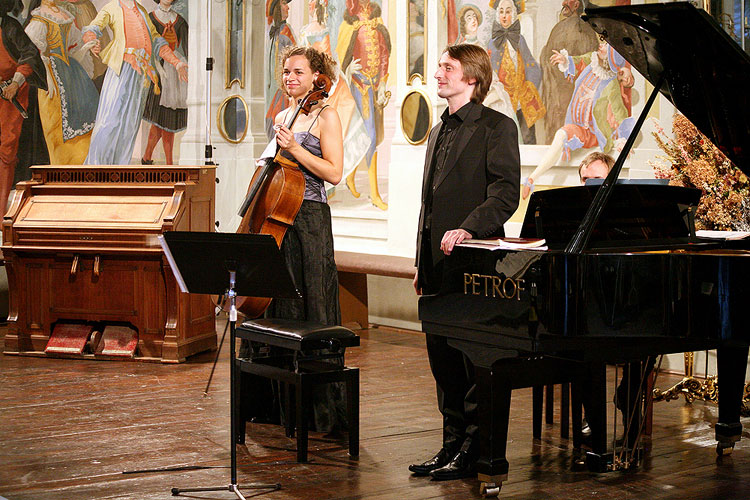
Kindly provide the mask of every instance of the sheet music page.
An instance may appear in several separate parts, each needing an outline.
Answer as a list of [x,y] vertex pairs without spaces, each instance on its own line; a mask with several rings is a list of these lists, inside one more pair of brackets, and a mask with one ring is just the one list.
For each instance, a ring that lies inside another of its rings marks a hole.
[[743,239],[750,236],[750,231],[726,231],[704,230],[696,230],[696,236],[702,238],[721,239],[732,240],[739,239]]
[[481,239],[467,239],[457,245],[460,246],[475,248],[482,248],[492,250],[504,249],[505,250],[547,250],[546,240],[537,238],[521,238],[503,237],[505,238]]

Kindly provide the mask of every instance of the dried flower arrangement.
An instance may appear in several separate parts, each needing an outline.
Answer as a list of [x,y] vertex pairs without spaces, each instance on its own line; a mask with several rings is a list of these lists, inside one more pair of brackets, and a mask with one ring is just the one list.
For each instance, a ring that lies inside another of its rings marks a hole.
[[682,114],[675,114],[673,121],[673,138],[669,138],[655,119],[656,130],[653,134],[660,148],[665,152],[667,156],[657,156],[655,161],[649,161],[657,178],[670,178],[670,185],[700,188],[703,194],[696,213],[696,229],[743,231],[750,231],[750,179],[738,168],[705,136]]

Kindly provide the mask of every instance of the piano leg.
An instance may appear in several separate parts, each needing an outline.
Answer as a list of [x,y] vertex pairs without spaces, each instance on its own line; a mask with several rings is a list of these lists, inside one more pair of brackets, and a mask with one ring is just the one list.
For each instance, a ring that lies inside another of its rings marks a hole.
[[740,347],[734,346],[720,346],[717,350],[718,380],[719,388],[719,418],[715,428],[715,434],[717,441],[717,454],[721,456],[732,454],[734,443],[740,440],[742,429],[740,421],[740,413],[744,388],[745,373],[748,357],[748,346]]
[[477,464],[478,478],[480,482],[480,494],[486,497],[497,496],[508,474],[508,463],[505,457],[507,444],[509,415],[512,387],[511,383],[512,375],[505,370],[505,365],[512,368],[513,364],[498,363],[493,370],[490,366],[475,366],[479,432],[480,436],[480,454]]
[[591,472],[607,472],[609,460],[606,456],[607,450],[607,432],[606,428],[607,416],[606,375],[606,364],[602,362],[593,362],[588,364],[588,376],[578,385],[583,390],[581,395],[587,421],[591,430],[591,451],[586,456],[586,464]]
[[518,376],[518,363],[516,351],[505,350],[457,339],[449,339],[448,344],[464,353],[471,361],[474,368],[475,390],[477,409],[477,432],[479,440],[479,455],[476,466],[477,474],[480,484],[480,493],[486,497],[498,496],[503,481],[507,480],[509,465],[506,459],[507,442],[511,395],[515,380]]
[[532,434],[534,439],[541,439],[542,425],[542,416],[544,397],[544,386],[540,385],[532,387]]

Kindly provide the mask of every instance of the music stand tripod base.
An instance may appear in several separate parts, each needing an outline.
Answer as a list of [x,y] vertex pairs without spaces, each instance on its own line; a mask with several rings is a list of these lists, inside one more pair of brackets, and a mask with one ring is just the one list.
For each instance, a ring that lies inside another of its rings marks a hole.
[[[235,437],[238,418],[235,401],[236,374],[235,365],[236,324],[237,318],[236,295],[278,298],[296,298],[300,296],[293,284],[279,249],[272,236],[257,234],[190,232],[166,232],[158,238],[181,290],[187,293],[222,295],[226,293],[230,301],[229,323],[230,327],[230,421],[231,481],[229,485],[218,487],[172,488],[171,492],[174,497],[187,492],[228,491],[233,493],[241,500],[246,500],[237,483],[237,463]],[[263,489],[274,491],[281,489],[281,483],[253,483],[242,487],[252,489]],[[276,279],[269,280],[269,275]]]
[[[246,497],[243,496],[237,484],[231,484],[223,488],[211,487],[183,488],[185,489],[177,488],[172,488],[171,492],[173,496],[178,496],[182,493],[202,492],[213,491],[219,491],[224,490],[232,492],[241,500],[246,500]],[[243,488],[250,489],[268,489],[272,491],[281,490],[281,483],[269,484],[252,483],[247,485],[243,485]]]

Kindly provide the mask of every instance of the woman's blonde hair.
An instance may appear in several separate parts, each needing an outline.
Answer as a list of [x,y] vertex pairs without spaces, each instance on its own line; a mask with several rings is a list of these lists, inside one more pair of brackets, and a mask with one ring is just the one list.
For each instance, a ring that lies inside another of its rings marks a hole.
[[312,47],[290,46],[281,53],[278,76],[279,87],[286,93],[283,81],[283,68],[287,59],[294,56],[304,56],[307,60],[313,73],[317,72],[326,76],[334,83],[337,77],[336,72],[337,63],[329,56],[325,53],[318,50]]

